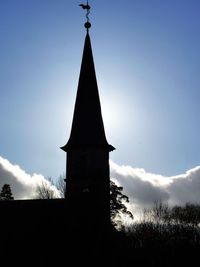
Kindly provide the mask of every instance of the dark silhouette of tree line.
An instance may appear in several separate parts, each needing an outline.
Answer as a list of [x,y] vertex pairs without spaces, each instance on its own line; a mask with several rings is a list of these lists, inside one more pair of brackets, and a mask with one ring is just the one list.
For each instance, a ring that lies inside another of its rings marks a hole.
[[174,224],[183,224],[188,225],[186,224],[197,226],[200,224],[200,206],[199,204],[187,203],[184,205],[176,205],[171,207],[166,203],[165,203],[158,201],[159,202],[155,202],[154,206],[148,210],[144,210],[144,220],[149,221],[156,223],[169,224],[169,223]]
[[[111,221],[110,244],[110,255],[113,265],[121,263],[122,266],[178,266],[184,265],[193,266],[194,260],[198,260],[200,248],[200,204],[188,203],[184,205],[177,205],[170,207],[167,203],[157,202],[150,208],[143,211],[143,218],[136,222],[133,218],[133,215],[126,205],[129,201],[129,197],[123,194],[123,187],[119,186],[112,181],[110,183],[110,207]],[[37,189],[37,198],[42,199],[49,199],[54,197],[51,187],[42,182]],[[6,184],[2,188],[0,194],[0,200],[13,200],[10,185]],[[61,193],[61,197],[64,197],[65,189],[65,184],[61,175],[58,182],[54,183]],[[130,219],[129,224],[123,226],[123,217],[127,215]]]
[[120,264],[124,266],[162,266],[166,267],[177,266],[195,266],[197,261],[199,261],[200,241],[200,205],[198,204],[187,203],[183,206],[177,205],[169,208],[168,203],[156,202],[152,207],[144,211],[144,216],[140,221],[136,222],[133,221],[128,225],[123,226],[116,231],[114,236],[112,236],[111,245],[114,251],[111,255],[114,264]]

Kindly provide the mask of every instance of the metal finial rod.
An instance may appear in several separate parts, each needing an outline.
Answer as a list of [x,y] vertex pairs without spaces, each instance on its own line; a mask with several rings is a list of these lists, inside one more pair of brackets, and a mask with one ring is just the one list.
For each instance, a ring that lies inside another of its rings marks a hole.
[[87,21],[84,26],[85,26],[85,27],[87,30],[88,33],[90,26],[91,28],[91,25],[89,17],[91,7],[90,6],[87,0],[87,4],[82,4],[78,5],[80,6],[84,9],[86,10],[86,17]]

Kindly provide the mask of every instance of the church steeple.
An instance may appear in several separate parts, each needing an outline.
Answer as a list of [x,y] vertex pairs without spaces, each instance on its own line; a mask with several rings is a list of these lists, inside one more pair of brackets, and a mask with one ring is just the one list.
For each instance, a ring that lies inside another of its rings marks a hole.
[[[109,152],[113,151],[115,148],[107,142],[104,128],[97,82],[93,57],[89,32],[91,25],[88,18],[88,14],[90,7],[87,2],[87,5],[80,5],[87,10],[87,22],[85,23],[86,33],[81,66],[77,92],[71,132],[68,142],[62,149],[67,152],[66,177],[66,187],[65,198],[67,199],[67,203],[71,203],[72,208],[70,216],[76,219],[77,210],[81,202],[84,211],[84,215],[86,223],[91,222],[99,223],[99,226],[104,228],[108,226],[110,221],[110,181],[109,158]],[[77,204],[76,208],[73,207]]]
[[88,31],[85,38],[85,40],[81,68],[80,73],[77,93],[75,106],[72,127],[70,137],[67,143],[62,149],[67,152],[69,148],[80,146],[99,146],[103,147],[109,151],[115,150],[113,149],[115,148],[108,144],[105,134],[102,116],[98,89],[93,58],[90,37]]

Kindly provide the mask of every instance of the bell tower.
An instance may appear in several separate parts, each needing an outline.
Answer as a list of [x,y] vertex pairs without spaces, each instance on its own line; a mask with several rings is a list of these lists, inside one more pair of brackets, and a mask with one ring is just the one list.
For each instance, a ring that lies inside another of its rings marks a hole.
[[86,33],[79,79],[71,131],[69,139],[65,146],[61,147],[67,154],[66,181],[66,192],[65,199],[73,202],[79,199],[80,204],[86,197],[89,204],[84,206],[85,211],[91,212],[90,208],[90,204],[94,206],[96,211],[101,218],[106,221],[110,220],[110,182],[109,159],[109,152],[113,151],[115,148],[107,142],[105,134],[97,82],[93,57],[89,31],[91,26],[88,15],[89,15],[90,7],[87,2],[87,5],[81,5],[87,12],[87,22],[85,23]]

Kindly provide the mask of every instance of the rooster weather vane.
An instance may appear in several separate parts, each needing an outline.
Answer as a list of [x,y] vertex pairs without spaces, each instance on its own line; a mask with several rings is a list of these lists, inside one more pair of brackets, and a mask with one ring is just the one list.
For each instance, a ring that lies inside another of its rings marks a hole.
[[91,28],[91,25],[89,17],[91,7],[90,6],[88,3],[88,2],[87,0],[87,4],[82,4],[78,5],[81,6],[85,11],[86,9],[86,17],[87,21],[84,25],[87,30],[88,33],[90,26]]

